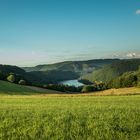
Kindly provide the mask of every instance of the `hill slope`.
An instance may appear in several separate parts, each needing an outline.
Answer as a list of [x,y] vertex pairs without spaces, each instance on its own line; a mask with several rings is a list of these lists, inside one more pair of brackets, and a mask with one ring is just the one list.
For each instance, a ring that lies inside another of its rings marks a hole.
[[95,69],[97,69],[101,68],[106,65],[110,64],[118,60],[119,59],[95,59],[95,60],[79,61],[69,61],[52,64],[46,65],[40,65],[33,67],[24,67],[23,69],[28,72],[33,71],[43,71],[58,70],[67,71],[71,71],[79,73],[86,73],[91,72]]
[[129,60],[118,60],[118,61],[106,66],[101,69],[93,71],[91,74],[88,74],[82,77],[84,79],[86,79],[92,81],[99,81],[108,82],[113,79],[121,75],[125,72],[133,71],[137,70],[140,64],[140,59],[129,59],[131,60],[127,59]]
[[75,79],[79,78],[79,74],[76,73],[71,71],[54,70],[53,70],[49,71],[39,71],[27,72],[26,76],[26,80],[27,79],[33,83],[36,84],[48,84],[52,83],[50,84],[55,84],[60,81],[69,80]]
[[110,89],[106,90],[93,93],[91,93],[92,95],[99,96],[106,96],[110,95],[108,96],[112,95],[110,96],[117,95],[140,95],[140,88],[132,87],[130,88],[124,88],[114,89]]
[[21,95],[27,95],[41,93],[45,93],[43,94],[48,93],[59,93],[59,92],[51,90],[44,89],[35,87],[27,86],[23,86],[7,82],[3,81],[0,81],[0,94],[8,94],[12,95],[10,94],[18,95],[16,94]]
[[139,66],[139,70],[135,71],[131,71],[123,73],[122,75],[112,80],[108,83],[108,86],[111,88],[117,88],[132,87],[137,87],[135,86],[140,87],[140,68]]

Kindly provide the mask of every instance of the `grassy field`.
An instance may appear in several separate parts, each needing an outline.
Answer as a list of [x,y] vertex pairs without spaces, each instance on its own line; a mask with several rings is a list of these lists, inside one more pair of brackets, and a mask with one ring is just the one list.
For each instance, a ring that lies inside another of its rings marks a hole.
[[131,87],[129,88],[124,88],[114,89],[110,89],[98,92],[94,92],[93,94],[97,96],[101,96],[116,95],[140,95],[140,88],[135,87]]
[[140,95],[124,96],[65,96],[67,97],[59,96],[37,96],[0,96],[0,140],[140,140]]
[[43,94],[52,93],[61,93],[56,91],[45,89],[44,89],[36,87],[26,86],[22,86],[17,84],[9,83],[11,82],[1,81],[0,79],[0,95],[3,95],[1,94],[6,95],[4,94],[11,95],[32,95],[41,94],[45,93]]

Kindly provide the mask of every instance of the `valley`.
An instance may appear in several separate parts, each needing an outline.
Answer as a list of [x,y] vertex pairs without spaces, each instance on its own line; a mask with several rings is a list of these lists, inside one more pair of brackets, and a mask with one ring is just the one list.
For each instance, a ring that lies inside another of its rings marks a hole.
[[140,2],[137,0],[0,0],[0,140],[140,140]]
[[[39,65],[35,67],[27,68],[21,68],[16,66],[4,65],[0,65],[0,80],[9,81],[10,83],[27,85],[28,86],[33,86],[46,89],[53,90],[61,92],[81,92],[86,92],[99,91],[107,89],[116,88],[135,87],[139,86],[140,79],[139,77],[139,73],[140,59],[106,59],[94,59],[96,60],[79,61],[67,62],[63,62],[54,64],[44,65]],[[91,70],[93,71],[89,71],[89,69]]]

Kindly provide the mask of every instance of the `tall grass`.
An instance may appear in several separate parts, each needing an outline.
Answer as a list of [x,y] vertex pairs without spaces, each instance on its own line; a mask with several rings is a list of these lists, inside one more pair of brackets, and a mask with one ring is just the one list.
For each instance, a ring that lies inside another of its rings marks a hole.
[[91,96],[73,97],[61,97],[25,96],[0,96],[0,139],[5,140],[140,140],[140,96],[117,96],[95,97]]

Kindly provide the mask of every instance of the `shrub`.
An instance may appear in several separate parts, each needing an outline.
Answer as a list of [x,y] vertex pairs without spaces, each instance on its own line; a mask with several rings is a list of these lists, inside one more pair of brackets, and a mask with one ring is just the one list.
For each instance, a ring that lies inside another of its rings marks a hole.
[[83,93],[95,91],[95,87],[90,85],[86,85],[82,88],[81,92]]
[[8,81],[12,83],[16,82],[15,81],[15,75],[14,74],[10,74],[7,78],[7,82]]
[[26,85],[26,81],[25,80],[21,80],[17,83],[21,85]]
[[138,82],[137,85],[137,87],[140,87],[140,82]]
[[55,90],[63,92],[71,92],[69,93],[74,92],[76,93],[77,92],[81,92],[82,87],[78,87],[65,85],[57,84],[47,84],[49,85],[44,85],[41,87],[48,89]]

